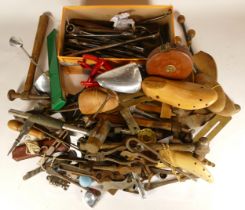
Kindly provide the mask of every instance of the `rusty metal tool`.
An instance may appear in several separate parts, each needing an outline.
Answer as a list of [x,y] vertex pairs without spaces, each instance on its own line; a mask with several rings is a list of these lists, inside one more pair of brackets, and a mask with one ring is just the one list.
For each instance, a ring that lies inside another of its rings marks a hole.
[[232,118],[230,117],[225,117],[218,115],[214,116],[209,122],[207,122],[201,130],[194,136],[193,141],[193,142],[197,142],[201,137],[205,137],[209,140],[207,141],[211,141],[219,132]]
[[19,98],[23,100],[49,100],[50,98],[50,97],[45,95],[41,95],[27,94],[27,92],[25,92],[19,93],[12,89],[8,91],[8,95],[7,95],[9,100],[12,101],[16,99],[17,98]]
[[47,177],[47,181],[48,180],[50,184],[55,186],[60,187],[65,190],[67,190],[69,187],[70,182],[69,182],[58,177],[53,175],[48,175]]
[[[49,147],[45,153],[45,155],[49,156],[53,154],[56,150],[63,142],[64,141],[55,140],[51,146]],[[68,134],[68,131],[64,130],[62,130],[59,135],[58,138],[61,138],[59,139],[65,140]],[[42,165],[49,159],[45,157],[44,157],[40,159],[39,164]],[[68,148],[69,150],[69,145]]]
[[[105,152],[100,152],[93,154],[87,154],[83,157],[86,159],[92,161],[100,162],[107,161],[115,163],[126,166],[132,166],[130,165],[134,162],[132,161],[121,161],[108,156],[118,151],[120,151],[126,148],[124,147],[126,146],[121,146],[117,147]],[[81,149],[83,149],[82,147]]]
[[30,171],[29,171],[23,176],[23,180],[26,180],[44,171],[43,167],[38,167],[34,169]]
[[139,37],[134,39],[121,42],[110,44],[102,46],[96,47],[91,49],[87,49],[76,52],[73,53],[68,55],[69,56],[76,56],[87,53],[95,52],[95,51],[107,49],[119,46],[124,45],[135,42],[143,41],[149,39],[155,39],[159,37],[159,33],[154,33],[156,34],[153,34],[145,36]]
[[167,17],[172,14],[172,10],[170,8],[168,11],[163,14],[158,16],[145,19],[141,20],[136,22],[136,25],[147,24],[163,19]]
[[64,171],[72,173],[80,176],[82,175],[89,176],[93,178],[94,178],[91,172],[91,167],[89,165],[83,164],[79,164],[79,167],[65,163],[62,162],[61,164],[60,162],[58,166],[59,170],[64,170]]
[[85,145],[86,150],[90,152],[91,153],[97,153],[107,137],[108,134],[110,130],[111,126],[109,121],[104,121],[102,120],[98,122],[95,128],[91,133],[86,144]]
[[[163,157],[161,154],[150,146],[142,142],[136,138],[130,138],[126,141],[126,145],[129,151],[133,153],[138,153],[147,152],[148,156],[150,154],[155,158],[149,158],[153,160],[152,162],[159,161],[163,163],[166,166],[174,170],[183,175],[188,175],[181,169],[176,167],[171,163],[164,158]],[[149,159],[148,157],[147,159]]]
[[133,113],[141,115],[147,118],[153,119],[156,120],[161,120],[159,118],[152,114],[146,112],[139,109],[135,106],[131,106],[130,108],[129,106],[130,111]]
[[39,114],[32,114],[16,110],[12,109],[10,109],[9,112],[10,113],[21,118],[27,119],[27,121],[38,124],[48,127],[56,129],[62,129],[71,131],[81,133],[85,135],[89,135],[89,131],[86,129],[77,127],[63,122],[63,121],[53,118],[52,117]]
[[78,187],[83,189],[84,188],[80,186],[78,182],[77,182],[71,178],[61,174],[56,171],[53,167],[49,166],[46,167],[46,172],[51,175],[53,175],[62,179],[75,185],[78,186]]
[[145,199],[146,197],[146,195],[143,183],[141,182],[139,177],[136,173],[132,172],[132,177],[137,187],[137,189],[142,198]]
[[127,179],[126,179],[122,181],[110,181],[102,182],[102,189],[106,191],[113,189],[125,189],[133,187],[135,185],[135,181],[131,180],[133,181],[129,181],[128,177]]
[[140,174],[142,169],[140,166],[128,167],[130,166],[119,166],[111,165],[109,166],[93,166],[93,169],[98,170],[109,171],[114,172],[118,172],[123,175],[125,175],[133,172],[137,174]]
[[150,186],[148,183],[144,184],[146,191],[152,190],[159,187],[174,183],[179,182],[183,182],[189,179],[188,177],[182,177],[179,181],[177,178],[169,179],[171,180],[166,180],[158,182],[154,182],[150,183]]
[[138,124],[132,115],[129,109],[127,108],[123,108],[120,112],[120,113],[126,122],[131,133],[132,134],[136,134],[140,129],[139,125]]
[[[30,66],[29,67],[27,77],[24,85],[24,89],[22,93],[18,93],[11,89],[8,93],[8,97],[11,101],[17,98],[19,98],[23,100],[42,100],[49,99],[49,97],[45,96],[40,96],[31,94],[31,91],[35,74],[36,66],[33,62],[30,62]],[[40,16],[37,30],[33,48],[31,57],[34,62],[38,63],[38,62],[42,47],[48,25],[49,17],[48,15],[44,13]]]

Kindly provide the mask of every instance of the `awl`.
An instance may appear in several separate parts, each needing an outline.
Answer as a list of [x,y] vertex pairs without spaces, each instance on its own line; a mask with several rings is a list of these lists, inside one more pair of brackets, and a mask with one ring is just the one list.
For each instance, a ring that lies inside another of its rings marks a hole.
[[33,122],[27,121],[26,121],[23,126],[18,137],[16,139],[9,151],[7,155],[9,155],[15,148],[19,143],[24,136],[28,133],[33,124]]

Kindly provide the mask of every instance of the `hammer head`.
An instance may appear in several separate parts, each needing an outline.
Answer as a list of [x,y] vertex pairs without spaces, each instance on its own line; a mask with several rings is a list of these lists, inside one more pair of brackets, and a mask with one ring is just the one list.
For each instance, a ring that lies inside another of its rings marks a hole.
[[16,98],[17,94],[15,91],[16,90],[11,89],[10,91],[9,89],[7,96],[10,101],[12,101],[16,99],[17,97]]

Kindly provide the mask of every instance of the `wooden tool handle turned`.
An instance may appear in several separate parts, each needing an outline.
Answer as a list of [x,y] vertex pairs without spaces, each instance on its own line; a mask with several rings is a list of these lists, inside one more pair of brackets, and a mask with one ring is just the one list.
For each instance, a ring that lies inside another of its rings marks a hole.
[[[23,126],[23,123],[20,122],[16,120],[10,120],[8,123],[8,127],[13,130],[17,131],[21,131]],[[43,139],[45,138],[45,134],[41,132],[40,131],[33,128],[31,128],[28,133],[30,135],[35,137],[39,139]]]
[[219,83],[214,80],[213,79],[213,78],[204,73],[198,73],[195,75],[195,79],[196,83],[204,85],[207,87],[209,87],[216,91],[218,97],[216,101],[210,106],[207,108],[212,112],[217,113],[221,112],[224,108],[226,103],[226,97],[224,92],[222,88]]
[[95,128],[92,133],[89,137],[85,147],[87,148],[85,149],[91,153],[97,153],[107,137],[107,136],[109,132],[111,127],[110,122],[106,120],[107,121],[100,121]]
[[241,110],[241,107],[237,104],[235,104],[226,94],[226,102],[224,108],[221,112],[217,113],[218,114],[225,117],[229,117],[237,113]]
[[[44,14],[40,16],[38,26],[36,33],[34,44],[32,52],[32,56],[31,54],[33,60],[38,63],[38,62],[41,52],[42,47],[46,33],[48,26],[49,17],[48,15],[44,13]],[[30,93],[33,83],[36,67],[31,61],[30,63],[27,76],[24,87],[24,92]]]

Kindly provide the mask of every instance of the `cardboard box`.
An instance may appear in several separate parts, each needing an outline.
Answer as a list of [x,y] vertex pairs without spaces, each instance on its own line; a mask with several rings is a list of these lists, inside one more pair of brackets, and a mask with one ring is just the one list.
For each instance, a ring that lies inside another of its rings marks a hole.
[[[148,5],[105,5],[101,6],[69,6],[63,7],[62,18],[59,34],[58,41],[58,59],[61,64],[69,64],[73,63],[77,64],[77,62],[81,57],[70,57],[62,55],[63,48],[65,27],[66,21],[72,18],[78,18],[96,20],[109,20],[115,15],[121,12],[130,11],[131,17],[139,19],[146,19],[156,17],[165,14],[168,10],[173,10],[172,6]],[[157,21],[161,24],[168,24],[169,28],[169,33],[170,41],[173,41],[174,37],[174,23],[173,25],[174,19],[173,14]],[[105,58],[109,60],[120,63],[120,62],[139,61],[145,60],[146,59],[132,58]]]

